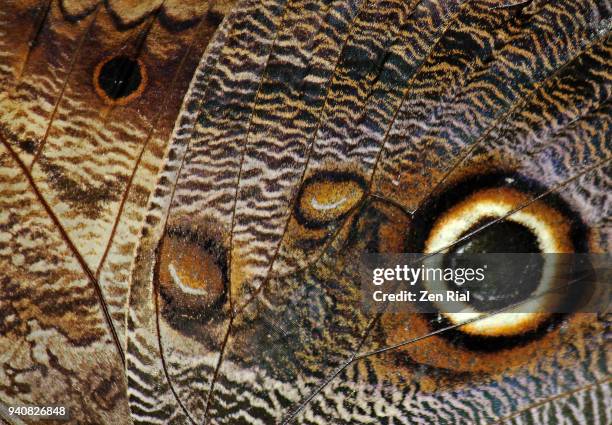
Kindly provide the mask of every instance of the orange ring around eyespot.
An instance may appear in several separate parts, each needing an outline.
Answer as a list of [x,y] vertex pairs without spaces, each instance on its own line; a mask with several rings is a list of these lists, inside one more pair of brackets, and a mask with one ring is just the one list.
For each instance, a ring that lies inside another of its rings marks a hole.
[[[143,93],[148,81],[148,76],[146,67],[140,58],[132,58],[127,55],[116,55],[106,57],[96,65],[93,75],[93,86],[95,91],[104,102],[109,105],[125,105],[131,102],[137,98]],[[109,62],[112,60],[123,56],[138,63],[138,68],[141,77],[141,81],[139,85],[133,92],[126,96],[115,99],[110,98],[102,87],[100,87],[99,80],[102,68]]]
[[441,335],[431,335],[425,338],[423,336],[432,333],[428,318],[416,313],[384,313],[381,322],[386,334],[385,344],[391,346],[405,341],[416,340],[399,348],[397,353],[392,352],[373,357],[377,369],[384,374],[388,374],[391,379],[398,375],[406,377],[413,373],[410,367],[399,367],[395,357],[400,353],[415,362],[455,373],[459,372],[478,373],[500,373],[516,367],[534,365],[537,360],[566,346],[567,342],[577,340],[579,333],[595,332],[589,327],[597,322],[595,314],[585,313],[575,315],[568,319],[563,326],[554,328],[537,339],[528,340],[521,344],[496,350],[492,340],[490,350],[475,350],[456,344]]

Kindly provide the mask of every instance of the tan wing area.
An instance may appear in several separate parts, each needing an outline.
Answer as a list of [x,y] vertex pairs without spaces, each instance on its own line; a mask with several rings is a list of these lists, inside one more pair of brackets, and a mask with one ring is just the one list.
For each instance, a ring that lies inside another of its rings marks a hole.
[[0,400],[6,404],[40,402],[68,404],[76,418],[93,423],[129,423],[121,353],[125,345],[125,318],[130,266],[145,207],[166,151],[166,144],[194,71],[210,39],[231,3],[160,1],[51,1],[7,1],[0,8],[0,141],[2,152],[0,234],[0,262],[3,267],[0,308],[3,314],[0,348]]

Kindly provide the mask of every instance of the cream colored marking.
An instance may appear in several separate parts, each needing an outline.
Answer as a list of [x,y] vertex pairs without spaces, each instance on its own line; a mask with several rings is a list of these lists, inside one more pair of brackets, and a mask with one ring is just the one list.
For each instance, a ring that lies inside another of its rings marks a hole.
[[326,211],[334,209],[338,207],[348,200],[346,196],[334,203],[328,204],[323,203],[319,203],[316,198],[313,197],[311,200],[311,206],[316,210],[322,211]]
[[171,262],[168,266],[168,269],[174,281],[179,287],[184,292],[193,295],[206,295],[207,291],[200,289],[196,289],[188,285],[183,284],[175,268]]

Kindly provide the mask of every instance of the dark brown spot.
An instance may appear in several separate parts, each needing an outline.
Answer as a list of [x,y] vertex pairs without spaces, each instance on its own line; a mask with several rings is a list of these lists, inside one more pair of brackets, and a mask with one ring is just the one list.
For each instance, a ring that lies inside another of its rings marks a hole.
[[211,10],[207,13],[206,17],[207,21],[216,27],[220,25],[224,17],[222,14]]
[[103,209],[103,204],[112,201],[118,200],[121,192],[120,188],[123,178],[117,176],[112,182],[104,181],[94,185],[86,181],[82,182],[78,182],[69,176],[63,167],[43,161],[39,163],[43,170],[49,177],[48,181],[52,188],[57,191],[60,199],[68,204],[77,212],[82,214],[91,219],[95,219],[99,218]]
[[28,140],[19,141],[19,145],[21,149],[28,153],[33,154],[35,153],[37,144],[32,140],[30,139],[26,139]]

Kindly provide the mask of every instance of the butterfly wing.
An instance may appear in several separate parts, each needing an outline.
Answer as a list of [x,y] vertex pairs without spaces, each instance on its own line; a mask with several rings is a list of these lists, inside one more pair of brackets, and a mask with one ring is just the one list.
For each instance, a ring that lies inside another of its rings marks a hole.
[[[368,313],[362,309],[358,266],[360,253],[422,252],[448,217],[467,222],[461,211],[479,209],[486,200],[509,214],[494,221],[508,222],[527,215],[537,220],[533,232],[552,227],[552,245],[572,251],[609,252],[610,123],[610,4],[606,1],[567,2],[431,1],[244,1],[215,29],[230,6],[196,2],[7,2],[0,12],[0,104],[2,236],[0,371],[3,375],[0,398],[4,404],[66,404],[76,422],[135,423],[609,423],[608,316],[588,314],[565,316],[508,337],[473,336],[467,327],[416,314]],[[469,230],[469,241],[504,246],[511,238],[491,242],[487,222]],[[484,321],[478,332],[499,332],[498,323]]]
[[[171,152],[151,206],[135,262],[128,349],[128,379],[139,421],[234,423],[485,423],[511,421],[518,423],[606,422],[608,379],[605,337],[608,321],[605,316],[575,315],[511,338],[471,338],[457,325],[441,330],[437,318],[397,314],[368,315],[362,311],[357,258],[361,252],[398,252],[423,249],[421,233],[431,230],[431,221],[458,202],[455,191],[507,205],[509,220],[524,213],[554,218],[558,247],[570,240],[574,251],[608,252],[609,178],[609,5],[604,2],[426,2],[270,2],[263,4],[241,3],[215,38],[220,46],[203,61],[174,134]],[[486,231],[483,224],[470,233],[475,240]]]

